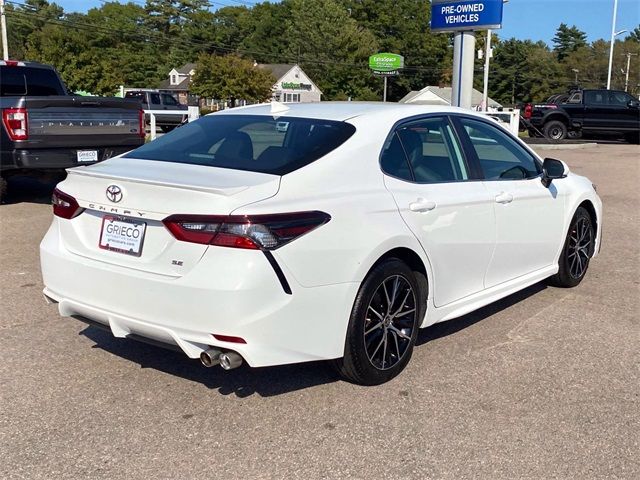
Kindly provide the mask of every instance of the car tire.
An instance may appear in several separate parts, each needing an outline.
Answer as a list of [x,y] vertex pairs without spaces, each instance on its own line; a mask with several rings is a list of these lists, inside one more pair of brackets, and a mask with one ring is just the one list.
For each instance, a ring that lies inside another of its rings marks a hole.
[[568,134],[568,130],[566,125],[561,121],[557,120],[553,120],[545,124],[544,129],[544,133],[545,137],[551,140],[558,141],[566,139]]
[[426,281],[421,285],[419,276],[400,260],[395,258],[389,258],[376,265],[366,277],[357,294],[351,314],[345,344],[344,357],[334,362],[340,375],[348,381],[362,385],[378,385],[386,382],[397,376],[406,366],[410,360],[418,333],[418,329],[425,310],[425,300]]
[[549,278],[548,284],[558,287],[565,288],[571,288],[580,284],[586,274],[590,260],[594,253],[596,236],[594,227],[590,216],[585,208],[579,206],[570,224],[559,261],[559,270],[557,274]]

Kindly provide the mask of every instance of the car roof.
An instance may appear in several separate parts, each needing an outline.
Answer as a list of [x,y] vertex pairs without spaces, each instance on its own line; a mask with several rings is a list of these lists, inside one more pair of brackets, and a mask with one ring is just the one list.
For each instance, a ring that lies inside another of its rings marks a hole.
[[330,102],[296,103],[279,104],[277,107],[283,106],[288,108],[272,112],[272,106],[277,106],[270,103],[261,104],[222,110],[210,115],[260,115],[276,117],[295,117],[341,121],[345,121],[357,117],[381,114],[397,119],[432,113],[474,113],[469,110],[455,107],[404,104],[392,102],[355,102]]

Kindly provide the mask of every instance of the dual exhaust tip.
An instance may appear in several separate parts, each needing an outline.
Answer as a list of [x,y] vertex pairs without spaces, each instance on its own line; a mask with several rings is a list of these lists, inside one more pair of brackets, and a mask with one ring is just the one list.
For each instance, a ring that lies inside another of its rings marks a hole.
[[200,360],[203,366],[210,368],[219,365],[225,370],[230,370],[239,367],[243,362],[242,358],[238,353],[231,351],[223,352],[214,348],[203,351],[200,355]]

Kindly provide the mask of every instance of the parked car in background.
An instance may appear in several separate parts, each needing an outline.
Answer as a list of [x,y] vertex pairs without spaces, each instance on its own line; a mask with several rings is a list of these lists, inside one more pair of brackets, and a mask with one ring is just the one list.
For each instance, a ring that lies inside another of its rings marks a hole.
[[[154,90],[142,89],[138,90],[130,90],[125,93],[125,98],[130,99],[135,99],[141,102],[143,110],[152,110],[161,111],[165,110],[180,111],[184,111],[184,114],[156,114],[156,126],[161,128],[162,131],[166,133],[172,130],[186,121],[188,116],[187,112],[188,106],[180,104],[178,100],[172,95]],[[150,115],[146,113],[146,125],[150,126]]]
[[621,91],[600,89],[574,91],[566,98],[559,96],[550,97],[551,102],[540,104],[529,104],[524,107],[524,119],[529,122],[530,135],[538,137],[538,131],[551,140],[562,140],[569,137],[578,138],[584,134],[595,134],[616,135],[623,138],[632,143],[638,143],[640,139],[640,102],[628,93]]
[[65,315],[109,329],[116,337],[130,337],[180,348],[189,358],[199,358],[205,366],[237,367],[244,361],[255,367],[319,360],[333,360],[340,374],[351,381],[367,385],[383,383],[400,373],[409,362],[420,328],[460,316],[550,277],[552,284],[572,288],[582,281],[601,240],[602,204],[590,180],[572,172],[559,160],[539,158],[530,148],[491,118],[462,109],[391,103],[324,103],[288,104],[285,112],[264,104],[210,114],[125,155],[82,170],[72,170],[54,192],[54,220],[40,247],[45,296]]
[[116,98],[71,96],[53,67],[33,62],[0,61],[0,106],[2,117],[0,129],[0,200],[6,192],[8,176],[19,174],[33,174],[47,172],[59,172],[67,168],[95,163],[131,150],[144,143],[144,130],[142,110],[137,102]]

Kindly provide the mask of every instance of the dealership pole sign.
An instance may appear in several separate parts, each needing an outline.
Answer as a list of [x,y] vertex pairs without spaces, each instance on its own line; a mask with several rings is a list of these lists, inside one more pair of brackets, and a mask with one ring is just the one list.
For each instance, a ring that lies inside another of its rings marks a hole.
[[432,32],[451,32],[469,30],[500,29],[502,25],[503,9],[503,0],[432,0],[432,11],[431,28]]
[[472,100],[475,52],[475,30],[486,30],[498,29],[502,28],[503,6],[504,0],[431,0],[431,32],[454,32],[454,50],[452,88],[452,105],[465,108],[472,108]]
[[400,55],[391,53],[378,53],[369,57],[369,66],[375,75],[384,76],[389,76],[398,75],[399,71],[404,67],[404,57]]

